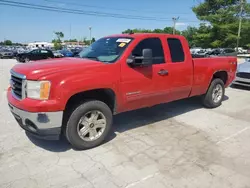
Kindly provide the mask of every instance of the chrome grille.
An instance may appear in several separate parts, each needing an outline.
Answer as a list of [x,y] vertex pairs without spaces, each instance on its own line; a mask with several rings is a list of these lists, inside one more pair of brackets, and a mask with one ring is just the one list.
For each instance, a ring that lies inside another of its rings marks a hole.
[[25,96],[25,82],[26,76],[15,72],[11,70],[11,75],[10,84],[12,93],[14,97],[20,100],[24,98]]

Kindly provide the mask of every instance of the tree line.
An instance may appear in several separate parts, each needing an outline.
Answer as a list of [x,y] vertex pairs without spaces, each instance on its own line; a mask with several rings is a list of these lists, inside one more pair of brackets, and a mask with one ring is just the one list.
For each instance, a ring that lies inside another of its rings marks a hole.
[[[53,45],[54,43],[54,47],[57,51],[58,50],[62,49],[63,45],[62,47],[62,42],[63,40],[62,40],[64,37],[64,33],[60,31],[56,31],[58,32],[54,32],[54,33],[56,37],[56,38],[52,40]],[[92,40],[87,40],[86,36],[85,38],[84,36],[83,40],[72,39],[64,40],[65,43],[66,42],[82,42],[86,45],[90,45],[91,43],[95,42],[95,38],[90,39]]]
[[[203,22],[198,27],[194,27],[188,26],[186,30],[181,31],[177,30],[175,34],[180,34],[186,37],[191,47],[215,48],[224,47],[236,47],[237,43],[239,24],[240,17],[242,17],[242,22],[241,31],[239,39],[239,46],[247,48],[250,48],[250,4],[245,0],[205,0],[204,2],[192,8],[198,19]],[[152,30],[146,29],[128,29],[122,32],[125,33],[130,33],[131,31],[135,33],[164,33],[173,34],[173,27],[166,27],[162,29],[157,28]]]

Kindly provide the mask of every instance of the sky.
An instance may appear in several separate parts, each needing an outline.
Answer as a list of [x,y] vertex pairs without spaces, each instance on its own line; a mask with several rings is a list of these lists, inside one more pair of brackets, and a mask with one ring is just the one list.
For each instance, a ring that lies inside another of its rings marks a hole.
[[27,43],[37,41],[45,41],[50,42],[54,37],[55,39],[54,31],[62,31],[65,35],[64,39],[74,38],[78,39],[89,38],[90,36],[89,28],[91,25],[91,35],[97,39],[107,35],[120,33],[129,28],[138,28],[149,29],[162,28],[173,25],[172,17],[179,17],[177,24],[177,29],[182,30],[189,26],[198,26],[200,22],[196,17],[191,8],[197,4],[197,0],[128,0],[124,1],[112,0],[94,0],[90,1],[84,0],[9,0],[12,1],[21,2],[61,8],[74,9],[85,11],[103,12],[113,14],[131,15],[135,16],[165,18],[165,20],[146,20],[124,19],[109,17],[100,17],[94,16],[64,13],[52,12],[41,10],[35,10],[23,8],[6,6],[0,5],[0,41],[8,39],[17,42]]

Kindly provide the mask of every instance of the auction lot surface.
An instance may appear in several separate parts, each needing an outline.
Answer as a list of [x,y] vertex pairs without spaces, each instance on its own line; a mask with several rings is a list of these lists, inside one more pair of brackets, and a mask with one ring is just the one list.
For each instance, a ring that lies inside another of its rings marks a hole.
[[6,98],[6,91],[9,81],[9,70],[15,64],[15,60],[0,60],[0,135],[0,187],[34,188],[60,187],[85,188],[115,188],[119,187],[128,188],[161,188],[166,187],[181,188],[185,187],[190,188],[223,188],[243,188],[250,187],[250,89],[236,88],[226,88],[226,96],[222,106],[216,109],[204,109],[196,98],[174,102],[169,104],[122,114],[115,117],[114,132],[106,143],[96,148],[85,151],[75,151],[64,141],[43,141],[28,137],[18,125],[9,111]]

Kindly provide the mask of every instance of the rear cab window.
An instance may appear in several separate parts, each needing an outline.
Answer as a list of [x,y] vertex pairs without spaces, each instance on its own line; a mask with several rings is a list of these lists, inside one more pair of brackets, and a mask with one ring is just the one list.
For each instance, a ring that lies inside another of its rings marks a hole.
[[170,52],[171,58],[173,63],[180,63],[185,61],[185,55],[183,47],[181,41],[177,38],[169,38],[168,37],[167,42]]

